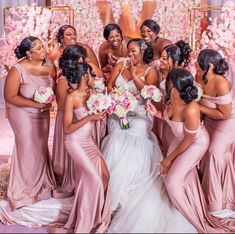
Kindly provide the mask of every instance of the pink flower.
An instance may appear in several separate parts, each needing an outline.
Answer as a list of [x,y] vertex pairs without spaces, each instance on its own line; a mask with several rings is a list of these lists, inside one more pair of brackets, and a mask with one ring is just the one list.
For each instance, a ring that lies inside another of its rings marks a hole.
[[51,103],[55,101],[55,95],[53,95],[49,97],[48,96],[47,103]]

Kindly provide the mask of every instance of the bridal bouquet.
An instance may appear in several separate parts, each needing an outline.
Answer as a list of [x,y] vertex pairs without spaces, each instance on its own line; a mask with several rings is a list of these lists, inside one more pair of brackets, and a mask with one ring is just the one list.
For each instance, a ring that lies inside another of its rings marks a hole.
[[34,97],[34,101],[35,101],[39,103],[53,103],[51,102],[55,101],[55,96],[53,91],[51,87],[39,87],[39,88],[35,90]]
[[96,93],[98,94],[91,94],[89,98],[86,103],[89,110],[89,114],[96,114],[100,112],[105,111],[111,106],[112,102],[112,100],[110,96],[106,94],[100,93]]
[[121,86],[122,87],[116,88],[115,88],[113,92],[110,95],[112,99],[112,103],[110,107],[107,109],[107,113],[110,114],[114,114],[118,117],[120,118],[121,127],[122,129],[126,129],[130,128],[130,126],[127,118],[127,114],[132,111],[132,112],[135,111],[136,108],[138,103],[138,100],[134,94],[129,90]]
[[141,90],[141,94],[144,99],[150,99],[156,102],[160,102],[161,100],[162,94],[158,88],[156,86],[152,85],[148,85],[144,86]]
[[94,86],[97,92],[104,92],[105,90],[105,86],[104,79],[102,78],[95,78],[94,82]]

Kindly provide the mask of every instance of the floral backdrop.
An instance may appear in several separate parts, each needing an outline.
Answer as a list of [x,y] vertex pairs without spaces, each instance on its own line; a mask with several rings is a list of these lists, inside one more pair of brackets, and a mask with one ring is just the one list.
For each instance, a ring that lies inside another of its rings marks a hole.
[[[68,22],[68,13],[59,11],[52,11],[48,9],[39,7],[29,7],[25,6],[23,7],[10,9],[10,14],[6,19],[6,33],[0,37],[0,48],[1,52],[0,57],[0,77],[4,77],[9,69],[16,61],[14,53],[14,49],[24,37],[31,35],[36,36],[42,39],[47,47],[54,42],[55,34],[60,26]],[[211,23],[204,32],[202,32],[201,21],[203,16],[200,11],[196,12],[196,34],[199,42],[197,49],[208,47],[221,50],[226,55],[234,55],[235,51],[235,7],[233,1],[226,1],[220,14],[211,21]],[[182,39],[188,42],[190,25],[189,22],[189,9],[193,6],[198,6],[201,0],[179,0],[175,1],[163,0],[155,0],[157,6],[153,14],[152,19],[156,20],[161,25],[161,36],[168,38],[174,42]],[[74,10],[74,25],[78,32],[78,40],[85,43],[89,44],[97,54],[99,45],[104,41],[103,36],[103,30],[104,26],[100,17],[100,13],[96,4],[96,0],[52,0],[52,6],[71,6]],[[131,15],[136,23],[139,19],[144,0],[131,0],[127,1],[119,0],[109,0],[107,1],[112,7],[112,13],[117,24],[123,7],[127,2],[130,6]]]

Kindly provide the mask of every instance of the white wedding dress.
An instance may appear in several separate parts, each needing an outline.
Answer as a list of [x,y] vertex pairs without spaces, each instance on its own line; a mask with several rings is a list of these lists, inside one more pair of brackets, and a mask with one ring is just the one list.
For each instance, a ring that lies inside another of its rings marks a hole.
[[[102,151],[106,161],[110,174],[111,205],[111,209],[113,213],[113,217],[108,232],[113,233],[125,233],[174,232],[188,232],[197,233],[195,228],[175,209],[171,205],[161,176],[159,170],[159,163],[163,159],[155,136],[151,131],[153,124],[153,118],[145,112],[142,99],[142,103],[137,110],[136,115],[128,117],[130,128],[124,130],[120,128],[119,119],[113,115],[108,118],[108,134],[104,139],[102,143]],[[127,86],[132,90],[139,92],[131,79],[128,83],[120,73],[115,82],[116,87],[123,86]]]

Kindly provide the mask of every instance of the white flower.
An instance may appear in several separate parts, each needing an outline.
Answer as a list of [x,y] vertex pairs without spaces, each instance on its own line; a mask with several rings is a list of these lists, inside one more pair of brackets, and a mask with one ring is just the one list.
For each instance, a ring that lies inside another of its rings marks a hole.
[[90,114],[94,113],[96,114],[103,111],[107,110],[112,103],[112,100],[110,96],[109,95],[101,94],[103,93],[100,93],[96,94],[92,94],[87,101],[87,104],[86,102]]
[[39,103],[50,103],[54,101],[55,100],[55,96],[53,91],[51,87],[39,87],[39,88],[35,90],[34,96],[33,100]]
[[156,102],[160,102],[161,100],[162,95],[160,91],[156,86],[152,85],[147,85],[149,86],[144,86],[141,90],[141,95],[142,95],[144,99],[148,99],[148,98]]
[[194,100],[197,102],[201,100],[199,99],[201,99],[203,94],[203,90],[200,86],[196,86],[198,90],[198,95],[196,99]]
[[127,115],[128,111],[128,109],[126,109],[122,106],[121,105],[117,105],[115,110],[114,113],[115,114],[120,118],[121,118]]
[[104,79],[102,78],[96,78],[94,81],[94,85],[95,89],[99,92],[104,92],[105,88]]

